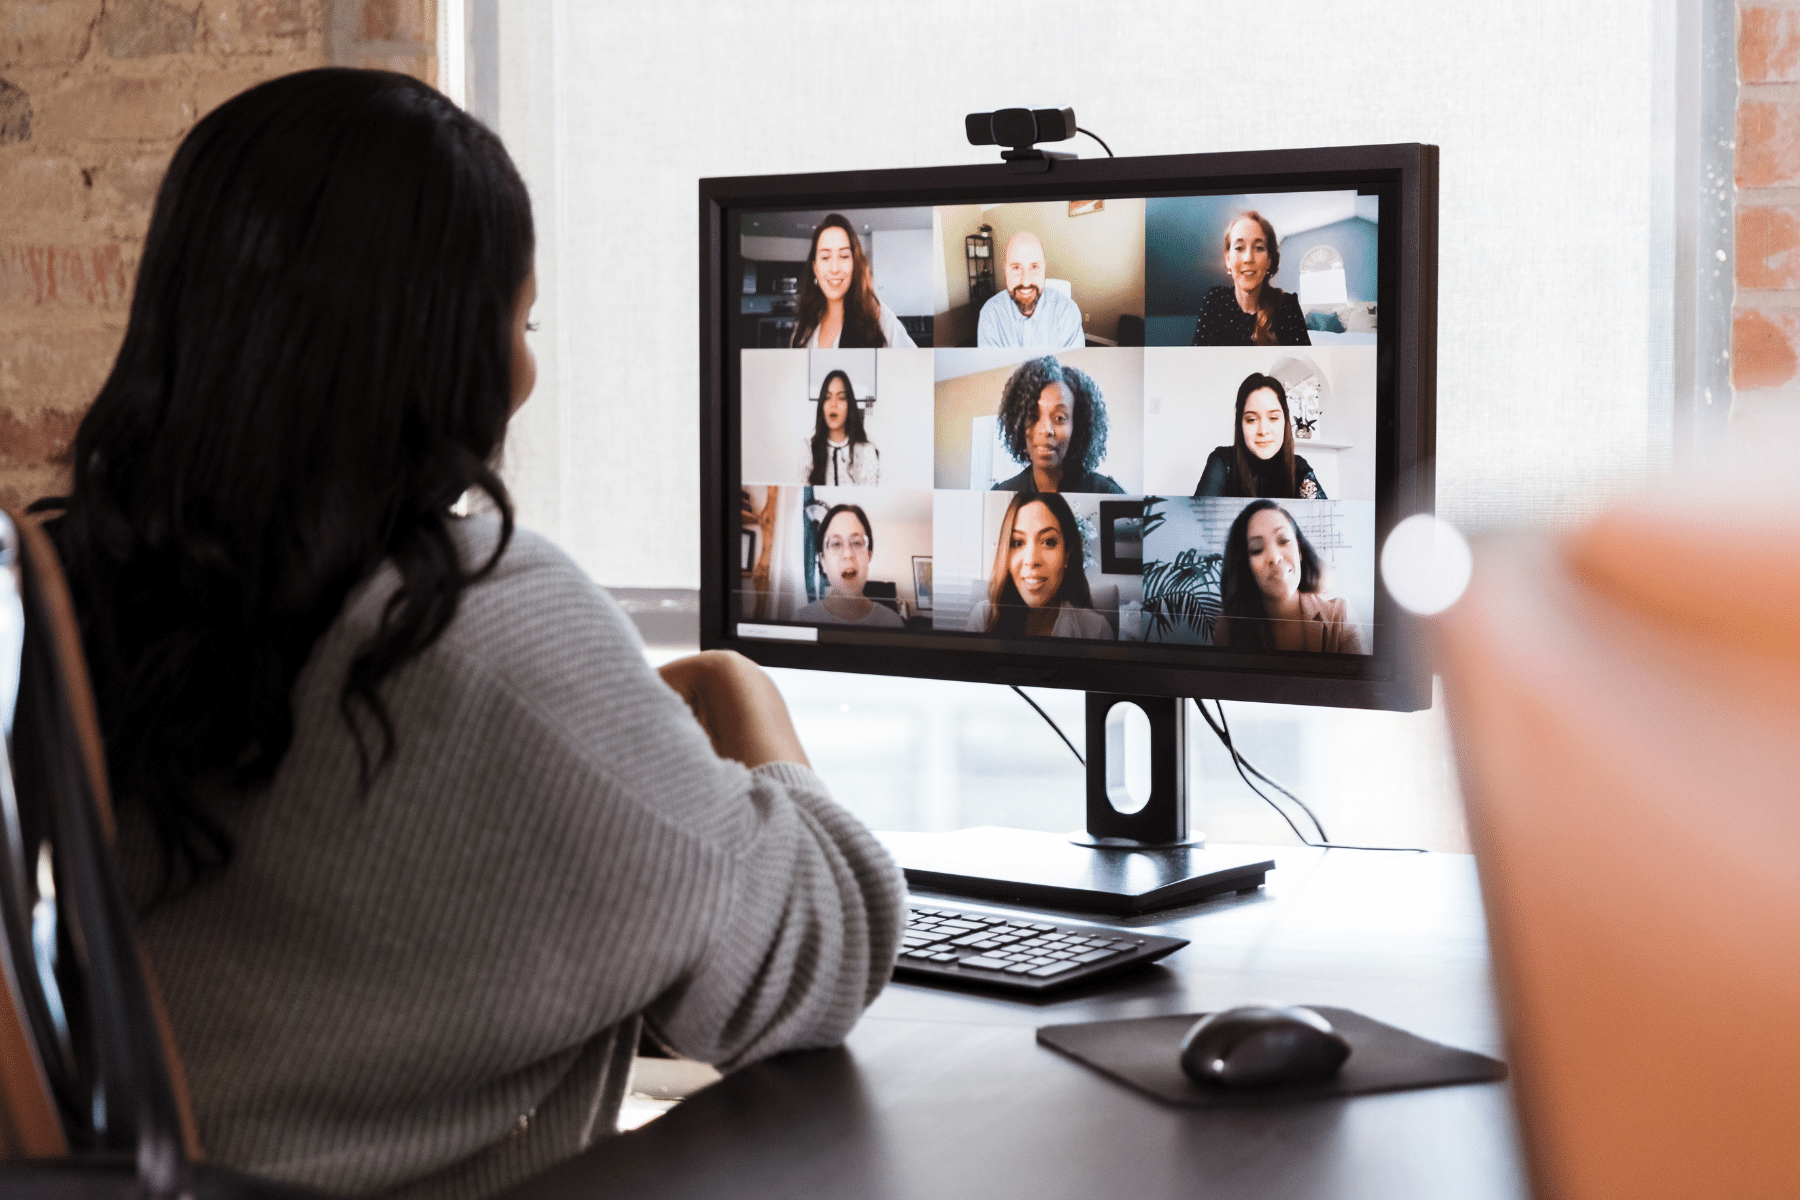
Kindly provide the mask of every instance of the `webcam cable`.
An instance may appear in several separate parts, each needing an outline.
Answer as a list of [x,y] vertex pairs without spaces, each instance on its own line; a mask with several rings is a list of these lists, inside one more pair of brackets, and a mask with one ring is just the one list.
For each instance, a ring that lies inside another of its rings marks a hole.
[[1086,135],[1096,141],[1105,150],[1109,157],[1116,157],[1105,141],[1091,131],[1081,127],[1077,126],[1076,131],[1077,133]]

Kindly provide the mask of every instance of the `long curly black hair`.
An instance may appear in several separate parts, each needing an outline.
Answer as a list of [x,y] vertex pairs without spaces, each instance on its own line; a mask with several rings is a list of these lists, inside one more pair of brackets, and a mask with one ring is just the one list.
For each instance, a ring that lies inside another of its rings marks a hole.
[[1038,398],[1045,388],[1057,383],[1066,386],[1072,398],[1071,412],[1072,434],[1063,462],[1063,471],[1091,473],[1105,457],[1108,423],[1103,393],[1096,381],[1082,370],[1061,364],[1055,356],[1045,356],[1022,363],[1011,375],[1003,388],[998,416],[1009,453],[1022,465],[1029,465],[1028,434],[1038,415]]
[[[163,850],[165,895],[228,865],[232,849],[219,806],[272,780],[295,735],[291,696],[300,670],[355,586],[387,561],[401,582],[343,680],[339,708],[364,755],[364,780],[393,756],[395,733],[379,685],[442,635],[466,587],[492,570],[512,536],[512,505],[493,464],[512,406],[512,343],[516,306],[532,267],[534,237],[528,192],[498,138],[431,87],[398,73],[328,68],[279,77],[229,100],[201,121],[178,148],[156,198],[121,353],[74,438],[71,494],[40,503],[68,574],[95,691],[111,780],[121,803],[143,805]],[[471,487],[484,491],[502,516],[501,539],[485,564],[464,564],[451,533],[449,508]]]

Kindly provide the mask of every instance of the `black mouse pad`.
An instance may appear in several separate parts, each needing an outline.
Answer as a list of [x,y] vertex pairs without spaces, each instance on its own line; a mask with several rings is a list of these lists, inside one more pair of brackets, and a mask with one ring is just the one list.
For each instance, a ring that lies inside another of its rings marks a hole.
[[1309,1004],[1349,1041],[1353,1052],[1337,1075],[1322,1081],[1284,1087],[1232,1090],[1196,1083],[1181,1070],[1178,1059],[1181,1040],[1203,1013],[1039,1027],[1036,1040],[1164,1102],[1193,1107],[1225,1107],[1495,1081],[1507,1077],[1507,1065],[1487,1056],[1433,1042],[1345,1009]]

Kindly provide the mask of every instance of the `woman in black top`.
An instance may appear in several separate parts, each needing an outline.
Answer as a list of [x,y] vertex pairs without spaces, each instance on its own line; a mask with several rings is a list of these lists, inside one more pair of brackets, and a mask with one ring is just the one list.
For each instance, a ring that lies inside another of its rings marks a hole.
[[1105,455],[1108,421],[1103,394],[1096,380],[1081,370],[1061,364],[1055,356],[1045,356],[1020,364],[1004,386],[998,417],[1005,442],[1012,457],[1026,466],[1019,474],[995,484],[991,489],[1027,493],[1093,493],[1122,494],[1123,488],[1112,478],[1094,470]]
[[1273,497],[1283,499],[1327,499],[1309,463],[1295,452],[1295,441],[1284,387],[1277,378],[1254,372],[1245,378],[1237,391],[1234,445],[1217,447],[1210,454],[1194,494],[1198,496]]
[[1297,295],[1272,286],[1268,281],[1279,271],[1280,254],[1278,240],[1270,222],[1253,210],[1237,215],[1224,233],[1224,263],[1231,285],[1210,287],[1202,301],[1192,344],[1198,346],[1243,345],[1311,345]]

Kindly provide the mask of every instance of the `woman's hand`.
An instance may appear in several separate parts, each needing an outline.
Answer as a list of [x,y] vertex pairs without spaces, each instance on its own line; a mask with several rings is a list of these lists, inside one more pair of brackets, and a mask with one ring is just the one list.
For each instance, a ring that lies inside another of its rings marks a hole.
[[659,669],[660,676],[690,707],[718,754],[752,767],[779,761],[810,765],[795,731],[784,702],[772,680],[750,660],[733,651],[708,651],[670,662]]

